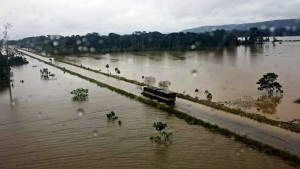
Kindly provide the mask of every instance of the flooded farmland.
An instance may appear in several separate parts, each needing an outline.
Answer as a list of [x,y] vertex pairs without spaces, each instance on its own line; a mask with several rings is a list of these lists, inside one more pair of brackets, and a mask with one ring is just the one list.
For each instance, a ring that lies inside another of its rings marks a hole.
[[[232,140],[210,132],[199,126],[191,126],[179,119],[171,115],[122,96],[90,83],[32,59],[28,58],[30,64],[13,68],[14,76],[14,86],[11,90],[11,98],[9,89],[0,91],[0,105],[1,109],[0,128],[0,168],[133,168],[154,168],[277,168],[290,168],[288,164],[280,159],[265,155]],[[162,121],[168,124],[167,130],[173,132],[172,144],[165,146],[160,146],[150,142],[149,137],[155,133],[153,122]],[[74,89],[79,87],[88,88],[90,94],[88,100],[84,102],[76,102],[72,101],[70,92]],[[121,127],[115,122],[107,121],[106,114],[114,110],[122,122]],[[47,68],[56,76],[47,80],[41,79],[40,72],[41,68]],[[19,82],[24,79],[24,83]]]
[[[156,78],[156,86],[160,80],[161,82],[166,80],[171,82],[169,89],[201,98],[205,99],[204,91],[207,90],[212,93],[213,101],[239,103],[238,101],[246,102],[256,100],[263,102],[261,105],[245,104],[240,104],[228,105],[254,113],[259,113],[273,119],[288,121],[295,119],[300,119],[300,106],[292,101],[300,97],[300,86],[299,75],[300,69],[299,42],[291,42],[287,40],[298,40],[300,37],[289,37],[289,39],[285,37],[280,39],[287,41],[280,43],[270,43],[259,46],[239,46],[234,48],[214,49],[208,49],[200,51],[180,52],[147,52],[100,54],[88,54],[64,57],[65,61],[71,62],[105,72],[110,72],[115,75],[114,69],[117,68],[122,71],[120,75],[132,79],[142,82],[142,76],[152,76]],[[278,75],[278,81],[283,87],[284,92],[282,96],[279,95],[269,100],[262,96],[264,94],[257,90],[258,86],[256,83],[263,75],[272,71]],[[104,66],[107,64],[111,65],[109,69]],[[199,93],[195,93],[195,89],[199,89]]]

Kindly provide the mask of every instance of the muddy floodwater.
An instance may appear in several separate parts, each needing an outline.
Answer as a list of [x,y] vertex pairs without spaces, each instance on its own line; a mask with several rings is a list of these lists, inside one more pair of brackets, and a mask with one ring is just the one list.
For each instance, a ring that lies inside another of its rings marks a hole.
[[[142,76],[152,76],[156,78],[156,87],[159,81],[171,81],[169,89],[194,96],[204,99],[206,98],[204,91],[207,90],[211,93],[214,101],[236,103],[228,105],[254,113],[260,113],[270,118],[288,121],[295,119],[300,119],[300,104],[296,104],[292,101],[300,97],[300,46],[299,37],[283,37],[278,39],[295,41],[288,41],[272,43],[256,46],[242,46],[220,49],[208,49],[200,51],[178,52],[135,52],[125,53],[99,54],[85,54],[81,55],[65,56],[63,60],[106,72],[117,74],[114,70],[116,67],[121,71],[120,75],[132,79],[142,82]],[[264,93],[257,90],[258,86],[256,83],[264,74],[272,72],[278,74],[278,81],[283,87],[284,92],[283,95],[277,95],[272,98],[264,98]],[[260,100],[259,104],[253,104],[253,100]],[[104,66],[109,63],[109,70]],[[195,89],[199,89],[199,93],[195,93]]]
[[[30,64],[13,68],[14,76],[14,87],[10,90],[1,88],[0,95],[0,169],[25,168],[291,168],[288,164],[280,159],[260,153],[242,144],[217,134],[212,133],[199,126],[192,126],[171,115],[122,96],[83,80],[46,65],[33,59],[28,58]],[[157,120],[168,123],[167,130],[173,132],[172,144],[167,145],[157,145],[150,142],[149,137],[156,133],[152,126]],[[89,96],[87,101],[81,102],[72,102],[70,91],[80,87],[89,89]],[[47,68],[56,76],[48,80],[41,79],[40,72],[41,68]],[[120,126],[115,122],[107,121],[106,114],[113,110],[122,122]],[[19,82],[24,79],[24,83]]]

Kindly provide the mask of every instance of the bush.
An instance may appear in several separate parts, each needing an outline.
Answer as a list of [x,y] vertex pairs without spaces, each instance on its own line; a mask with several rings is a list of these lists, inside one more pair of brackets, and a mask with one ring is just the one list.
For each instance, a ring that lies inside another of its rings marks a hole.
[[[106,115],[109,121],[110,120],[114,120],[118,119],[118,116],[115,116],[115,115],[114,111],[112,111],[108,114],[106,114]],[[122,121],[119,121],[119,125],[120,123]]]
[[74,90],[70,93],[73,95],[74,95],[72,99],[75,101],[85,101],[87,99],[88,95],[88,89],[79,88]]
[[153,126],[158,132],[159,130],[159,135],[152,136],[151,135],[150,140],[155,142],[156,143],[168,143],[168,141],[170,141],[171,136],[173,136],[172,132],[164,132],[166,131],[160,132],[163,130],[167,127],[167,124],[165,123],[159,122],[157,122],[153,124]]
[[299,98],[295,100],[294,99],[294,103],[300,104],[300,98]]

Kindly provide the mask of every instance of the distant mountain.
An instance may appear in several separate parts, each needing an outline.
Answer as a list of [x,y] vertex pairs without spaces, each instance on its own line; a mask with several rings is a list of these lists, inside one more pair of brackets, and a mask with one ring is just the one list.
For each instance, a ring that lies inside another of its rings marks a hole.
[[288,30],[292,30],[293,29],[295,30],[300,28],[300,19],[285,19],[283,20],[278,20],[259,22],[251,23],[237,24],[233,24],[214,26],[202,26],[197,28],[193,28],[180,31],[183,32],[192,32],[196,33],[209,32],[219,29],[223,29],[227,31],[234,30],[232,29],[241,30],[248,30],[253,27],[256,27],[260,29],[275,29],[284,28]]

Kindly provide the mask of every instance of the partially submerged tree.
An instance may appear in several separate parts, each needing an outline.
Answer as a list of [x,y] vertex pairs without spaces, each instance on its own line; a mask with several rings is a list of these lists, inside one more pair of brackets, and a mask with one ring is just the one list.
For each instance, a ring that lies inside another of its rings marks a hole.
[[109,120],[113,120],[113,121],[119,118],[118,117],[118,116],[115,115],[114,111],[112,111],[108,114],[106,114],[106,115],[108,119]]
[[300,98],[299,98],[295,100],[294,99],[294,103],[300,104]]
[[199,99],[198,95],[199,93],[199,89],[196,88],[195,91],[195,98],[198,99]]
[[121,73],[120,70],[118,70],[115,72],[119,75]]
[[155,142],[158,143],[167,143],[173,135],[172,132],[166,132],[162,130],[166,129],[167,125],[166,123],[158,122],[157,122],[153,124],[153,126],[158,132],[159,130],[159,135],[152,136],[151,135],[150,140]]
[[169,89],[168,88],[171,84],[171,82],[169,81],[160,81],[158,84],[159,87],[165,90]]
[[208,101],[211,101],[212,99],[212,94],[207,90],[206,89],[204,93],[206,96]]
[[268,95],[271,96],[275,93],[274,92],[277,94],[278,93],[283,93],[282,86],[276,81],[278,76],[277,74],[273,73],[268,73],[264,75],[263,76],[260,80],[259,78],[259,81],[255,84],[259,84],[258,90],[263,91],[263,90],[267,91]]
[[[0,54],[0,87],[6,87],[10,85],[10,70],[9,59],[8,50],[8,46],[7,42],[9,37],[8,36],[8,29],[10,29],[11,25],[8,23],[4,25],[4,33],[3,31],[4,37],[2,41],[1,39]],[[2,53],[4,50],[5,52],[2,56]]]
[[76,89],[72,91],[71,92],[72,95],[74,95],[72,99],[75,101],[83,101],[87,100],[88,94],[88,89],[87,89],[80,88]]
[[148,77],[144,77],[144,83],[150,86],[153,86],[156,82],[156,78],[152,76],[146,76]]

